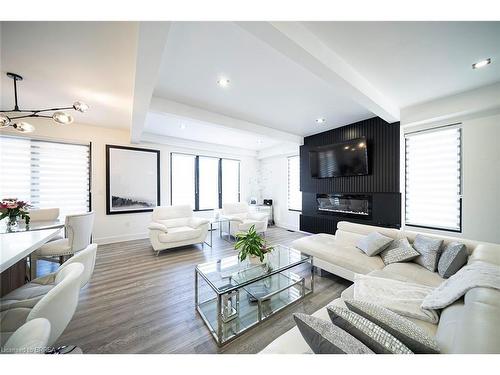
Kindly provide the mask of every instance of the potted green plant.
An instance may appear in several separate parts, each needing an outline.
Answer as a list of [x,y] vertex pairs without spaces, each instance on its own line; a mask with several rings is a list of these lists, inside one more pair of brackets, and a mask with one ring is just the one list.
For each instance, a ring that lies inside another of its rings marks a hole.
[[235,245],[235,249],[239,251],[239,260],[244,261],[248,257],[251,263],[262,263],[264,260],[266,254],[273,250],[273,247],[268,246],[264,238],[256,232],[254,224],[252,225],[247,232],[243,232],[236,235],[237,241]]

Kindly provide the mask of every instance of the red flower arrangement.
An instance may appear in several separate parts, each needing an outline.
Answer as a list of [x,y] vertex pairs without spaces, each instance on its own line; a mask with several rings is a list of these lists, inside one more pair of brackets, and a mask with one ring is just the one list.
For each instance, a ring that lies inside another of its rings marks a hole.
[[18,218],[20,217],[26,221],[24,222],[28,225],[30,221],[29,211],[30,205],[28,202],[22,201],[15,198],[5,198],[0,203],[0,220],[1,220],[7,217],[9,218],[9,225],[16,223]]

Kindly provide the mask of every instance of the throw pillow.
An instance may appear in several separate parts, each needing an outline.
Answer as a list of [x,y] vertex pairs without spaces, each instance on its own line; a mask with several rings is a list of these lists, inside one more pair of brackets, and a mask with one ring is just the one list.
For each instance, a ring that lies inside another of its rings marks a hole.
[[333,323],[353,336],[363,343],[377,354],[412,354],[412,351],[396,338],[379,326],[365,318],[345,308],[334,306],[329,306],[327,310]]
[[432,338],[421,328],[409,320],[381,306],[366,302],[355,300],[346,300],[345,303],[349,309],[376,324],[399,340],[411,350],[415,353],[424,354],[436,354],[440,352],[437,342]]
[[369,348],[358,340],[330,322],[311,316],[305,314],[295,313],[293,316],[299,330],[307,343],[315,354],[375,354]]
[[418,233],[412,246],[418,251],[420,255],[415,260],[416,263],[421,265],[432,272],[436,271],[440,254],[440,250],[443,240],[435,238],[424,236]]
[[389,245],[393,240],[392,238],[385,236],[377,232],[373,232],[359,240],[356,246],[365,253],[369,256],[373,256],[378,254],[382,251],[389,246]]
[[408,261],[414,259],[420,255],[411,245],[405,237],[401,239],[393,240],[387,248],[380,253],[380,255],[385,265],[398,262],[403,262]]
[[444,278],[448,278],[457,272],[467,263],[468,258],[468,254],[466,246],[462,243],[456,242],[451,242],[443,250],[438,263],[438,272],[440,276]]

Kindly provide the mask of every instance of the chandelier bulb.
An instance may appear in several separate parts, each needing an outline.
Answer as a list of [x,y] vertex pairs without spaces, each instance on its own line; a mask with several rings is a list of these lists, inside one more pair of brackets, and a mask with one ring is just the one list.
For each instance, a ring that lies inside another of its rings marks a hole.
[[75,103],[74,101],[73,107],[76,111],[84,113],[85,112],[89,109],[89,106],[85,103],[81,101],[76,101]]
[[72,123],[74,120],[72,116],[64,112],[58,111],[59,112],[55,112],[52,117],[55,122],[65,125]]
[[17,123],[13,124],[13,128],[20,132],[25,133],[30,133],[34,131],[35,130],[34,126],[26,122],[19,122],[21,123]]
[[9,126],[11,123],[11,121],[9,117],[4,114],[1,114],[0,112],[0,128],[4,128]]

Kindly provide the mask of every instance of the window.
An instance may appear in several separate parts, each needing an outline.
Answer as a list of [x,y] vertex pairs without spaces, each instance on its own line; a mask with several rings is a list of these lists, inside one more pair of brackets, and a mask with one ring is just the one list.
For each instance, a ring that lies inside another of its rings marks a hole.
[[219,208],[219,159],[208,157],[199,157],[199,210],[204,210]]
[[195,205],[195,156],[182,154],[171,154],[171,200],[172,204],[188,204],[194,207]]
[[221,208],[223,203],[230,202],[239,202],[240,198],[240,184],[239,180],[240,168],[240,162],[235,160],[175,153],[171,153],[171,204],[189,204],[196,210],[209,210]]
[[288,209],[295,211],[302,211],[302,197],[300,189],[300,156],[293,156],[288,158]]
[[238,160],[222,159],[222,203],[240,202],[240,186],[239,182],[240,178],[240,163]]
[[53,208],[58,207],[62,216],[90,211],[90,145],[69,144],[5,136],[0,136],[0,163],[1,173],[0,184],[0,198],[15,198],[27,201],[35,208]]
[[405,134],[406,162],[406,178],[405,223],[409,225],[454,231],[461,231],[461,205],[462,201],[461,190],[461,128],[457,125],[438,128],[431,130]]

